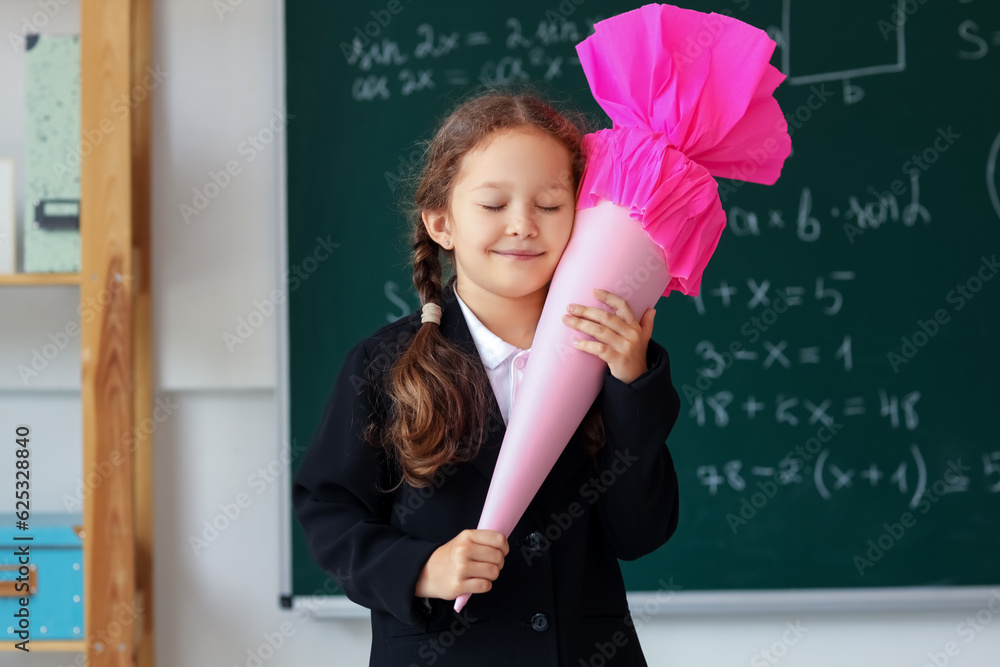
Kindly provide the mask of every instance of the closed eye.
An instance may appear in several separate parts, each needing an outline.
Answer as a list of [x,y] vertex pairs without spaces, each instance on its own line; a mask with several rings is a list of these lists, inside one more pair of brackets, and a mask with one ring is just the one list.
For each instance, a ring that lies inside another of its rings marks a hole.
[[[487,205],[479,205],[484,209],[488,211],[494,212],[498,212],[503,210],[507,205],[499,205],[495,206]],[[542,206],[537,207],[541,210],[547,213],[553,213],[558,211],[562,208],[561,205],[548,207]]]

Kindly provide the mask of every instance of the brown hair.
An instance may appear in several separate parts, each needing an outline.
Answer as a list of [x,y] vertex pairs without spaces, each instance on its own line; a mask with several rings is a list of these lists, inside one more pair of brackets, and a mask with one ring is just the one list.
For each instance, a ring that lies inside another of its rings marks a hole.
[[[488,423],[492,406],[493,390],[478,353],[467,351],[445,337],[436,323],[423,323],[409,345],[389,370],[385,387],[391,406],[386,424],[369,426],[370,441],[386,447],[401,470],[401,480],[415,487],[427,486],[441,465],[473,460],[478,453],[487,430],[494,431],[499,425]],[[571,156],[574,193],[579,185],[585,163],[580,144],[586,123],[582,115],[561,113],[530,90],[499,92],[494,89],[460,104],[444,121],[425,149],[426,163],[416,186],[410,218],[410,238],[413,281],[422,303],[442,303],[442,252],[450,270],[454,270],[454,251],[443,248],[428,235],[420,213],[425,210],[444,210],[449,208],[451,193],[466,154],[479,147],[497,132],[518,128],[536,128],[564,145]],[[593,457],[604,444],[603,420],[596,400],[583,422],[586,451]],[[453,288],[457,276],[453,274],[446,286]]]

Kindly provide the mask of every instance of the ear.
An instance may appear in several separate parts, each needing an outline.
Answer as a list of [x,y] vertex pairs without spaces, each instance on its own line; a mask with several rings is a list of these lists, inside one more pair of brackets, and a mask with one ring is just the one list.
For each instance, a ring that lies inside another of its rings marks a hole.
[[434,211],[425,209],[421,213],[422,220],[429,235],[432,239],[444,248],[450,248],[452,244],[450,224],[447,213],[443,211]]

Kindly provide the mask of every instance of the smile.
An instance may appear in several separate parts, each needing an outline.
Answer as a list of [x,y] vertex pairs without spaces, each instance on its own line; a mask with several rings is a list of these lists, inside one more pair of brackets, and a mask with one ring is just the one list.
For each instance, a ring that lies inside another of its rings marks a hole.
[[535,259],[541,257],[541,253],[537,254],[523,254],[507,253],[499,252],[493,251],[500,256],[515,260],[528,260]]

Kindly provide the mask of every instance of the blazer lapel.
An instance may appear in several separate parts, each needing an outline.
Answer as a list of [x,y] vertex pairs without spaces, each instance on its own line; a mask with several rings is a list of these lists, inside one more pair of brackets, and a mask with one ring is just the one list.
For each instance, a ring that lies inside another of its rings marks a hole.
[[[454,292],[453,286],[448,286],[442,290],[442,318],[440,327],[443,335],[479,359],[479,352]],[[488,419],[487,435],[483,442],[479,454],[472,463],[487,481],[491,481],[506,431],[501,412],[491,387],[491,410]],[[543,498],[553,493],[566,482],[573,478],[579,467],[588,462],[578,435],[574,434],[547,477],[537,495]]]
[[[471,464],[489,481],[492,477],[506,430],[501,411],[492,388],[489,393],[491,400],[491,406],[487,421],[487,432],[478,455]],[[442,293],[442,318],[440,326],[443,335],[457,344],[479,360],[480,356],[467,322],[455,295],[453,286],[447,286]]]

